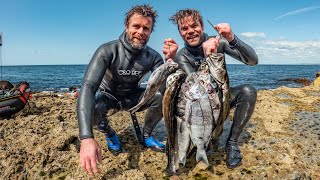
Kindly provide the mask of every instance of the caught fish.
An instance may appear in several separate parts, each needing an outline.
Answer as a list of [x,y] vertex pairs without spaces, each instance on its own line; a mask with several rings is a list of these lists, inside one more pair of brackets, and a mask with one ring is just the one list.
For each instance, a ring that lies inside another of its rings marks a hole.
[[182,70],[177,70],[176,72],[168,76],[166,83],[166,89],[163,98],[163,117],[165,124],[166,130],[168,137],[167,136],[166,152],[168,160],[167,167],[166,169],[168,174],[174,174],[179,168],[179,163],[178,158],[179,156],[178,151],[177,122],[175,114],[175,103],[173,102],[176,102],[181,85],[186,75]]
[[230,110],[229,103],[230,96],[228,76],[223,53],[209,55],[203,63],[202,63],[197,71],[188,75],[182,83],[179,74],[179,70],[174,74],[170,75],[167,80],[167,87],[163,101],[163,113],[166,125],[166,130],[168,135],[167,146],[167,155],[168,157],[167,172],[175,173],[179,168],[179,163],[185,165],[187,156],[192,146],[197,146],[197,151],[196,158],[197,162],[202,161],[206,164],[209,164],[206,151],[211,138],[218,138],[223,129],[223,123],[227,116]]
[[142,98],[137,105],[128,110],[131,113],[133,113],[139,110],[141,106],[142,106],[152,98],[160,88],[168,76],[169,75],[178,69],[178,64],[171,60],[168,60],[168,61],[160,66],[153,72],[148,80],[146,90],[145,90],[143,95]]
[[214,131],[213,130],[212,138],[213,140],[217,140],[222,133],[223,131],[223,124],[227,117],[228,117],[230,110],[230,103],[229,105],[230,94],[229,79],[226,67],[226,64],[224,55],[220,53],[216,53],[218,54],[212,54],[207,57],[206,60],[209,66],[210,72],[218,86],[219,91],[220,89],[221,95],[220,94],[222,105],[221,110],[221,114],[217,123],[217,125]]
[[185,91],[186,105],[184,118],[190,133],[190,137],[192,142],[197,148],[196,158],[197,162],[202,161],[206,164],[209,165],[208,159],[206,154],[206,150],[210,141],[213,129],[215,128],[215,125],[219,118],[221,106],[219,97],[216,90],[217,86],[212,80],[211,76],[207,62],[202,63],[197,72],[190,74],[186,80],[186,86],[187,90]]

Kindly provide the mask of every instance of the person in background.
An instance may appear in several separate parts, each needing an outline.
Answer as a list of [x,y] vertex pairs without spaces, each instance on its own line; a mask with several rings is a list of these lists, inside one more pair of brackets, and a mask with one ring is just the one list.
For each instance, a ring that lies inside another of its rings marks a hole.
[[[131,8],[126,14],[124,23],[125,29],[118,39],[104,44],[97,49],[90,62],[84,76],[78,99],[77,113],[81,143],[80,152],[80,162],[82,167],[91,175],[99,172],[97,165],[97,161],[101,161],[101,147],[94,138],[93,131],[93,125],[97,125],[100,131],[104,133],[109,151],[115,155],[117,155],[122,152],[122,145],[115,131],[110,125],[107,119],[106,115],[109,109],[123,110],[127,110],[137,104],[145,89],[138,86],[139,82],[143,80],[144,75],[155,70],[165,62],[158,52],[146,45],[155,26],[157,13],[150,5],[138,5]],[[147,109],[144,123],[143,132],[144,142],[145,146],[156,151],[164,152],[165,146],[151,135],[153,129],[157,123],[162,117],[162,94],[158,93],[139,109],[141,110]],[[171,39],[166,39],[164,43],[163,51],[166,60],[174,58],[178,48],[175,42]]]
[[[177,24],[179,32],[186,46],[177,53],[175,60],[179,65],[180,68],[189,74],[197,70],[206,57],[212,53],[220,53],[227,54],[245,64],[253,66],[258,63],[258,57],[253,49],[238,38],[233,32],[229,24],[225,23],[221,23],[214,26],[215,30],[219,32],[219,36],[215,37],[208,36],[208,34],[204,33],[204,25],[202,17],[198,11],[193,9],[183,9],[176,12],[170,19],[174,24]],[[239,86],[230,88],[231,92],[230,106],[235,108],[233,122],[230,133],[227,140],[226,147],[227,158],[226,163],[228,168],[234,168],[240,165],[242,160],[242,156],[238,144],[239,137],[253,113],[255,106],[257,95],[256,89],[251,85],[245,84]],[[213,140],[213,144],[217,142],[217,140]]]

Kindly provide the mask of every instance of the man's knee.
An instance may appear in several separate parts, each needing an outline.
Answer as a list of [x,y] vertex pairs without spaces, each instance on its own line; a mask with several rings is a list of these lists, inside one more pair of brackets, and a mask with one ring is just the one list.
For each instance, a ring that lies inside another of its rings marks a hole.
[[98,126],[100,122],[105,120],[106,116],[106,113],[108,109],[106,103],[105,103],[102,101],[96,99],[95,109],[94,110],[93,125]]
[[242,85],[240,90],[242,98],[244,98],[251,102],[255,102],[257,98],[257,91],[254,86],[253,86],[249,84],[244,84],[246,85]]

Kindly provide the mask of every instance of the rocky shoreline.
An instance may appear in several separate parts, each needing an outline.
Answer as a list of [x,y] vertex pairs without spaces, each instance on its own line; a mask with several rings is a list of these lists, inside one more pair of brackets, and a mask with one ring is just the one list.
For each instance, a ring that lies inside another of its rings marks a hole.
[[[225,164],[225,157],[224,144],[231,125],[232,113],[226,122],[224,132],[220,139],[218,150],[210,152],[208,157],[211,164],[205,171],[195,164],[195,156],[191,155],[185,167],[180,170],[179,179],[316,179],[320,179],[320,87],[308,86],[300,88],[292,88],[282,87],[272,90],[262,90],[258,92],[258,98],[255,111],[243,134],[241,135],[239,144],[244,157],[242,165],[234,169],[228,169]],[[13,118],[0,120],[0,179],[93,179],[84,172],[79,164],[79,151],[78,128],[76,114],[76,99],[68,97],[51,94],[36,93],[25,108]],[[103,162],[99,165],[101,172],[95,179],[165,179],[166,158],[165,154],[152,151],[141,147],[135,138],[129,114],[125,112],[121,112],[110,117],[111,124],[118,133],[120,139],[126,151],[116,157],[107,151],[103,135],[95,130],[95,136],[103,149]],[[156,137],[165,142],[166,137],[163,122],[159,122],[154,132]],[[143,124],[144,112],[137,114],[140,124]]]

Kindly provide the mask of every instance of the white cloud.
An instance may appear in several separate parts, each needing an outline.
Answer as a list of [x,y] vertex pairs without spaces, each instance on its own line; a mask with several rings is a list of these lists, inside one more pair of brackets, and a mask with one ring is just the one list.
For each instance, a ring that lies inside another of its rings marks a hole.
[[276,21],[286,17],[289,16],[296,15],[311,11],[315,10],[320,8],[319,6],[311,6],[313,7],[308,7],[292,11],[279,16],[274,19],[275,21],[276,19]]
[[261,32],[246,32],[242,33],[239,35],[250,38],[255,37],[260,37],[265,38],[266,37],[265,33]]
[[315,63],[320,64],[320,40],[297,41],[281,40],[269,40],[265,39],[263,40],[255,39],[255,41],[251,40],[251,45],[256,51],[260,60],[260,63],[265,64],[286,64],[309,63]]
[[[253,48],[256,52],[259,58],[259,64],[299,64],[303,63],[308,64],[320,64],[320,40],[293,41],[286,39],[282,38],[278,39],[274,39],[260,38],[267,35],[264,33],[242,33],[242,40]],[[235,61],[230,61],[230,63],[238,63]]]

